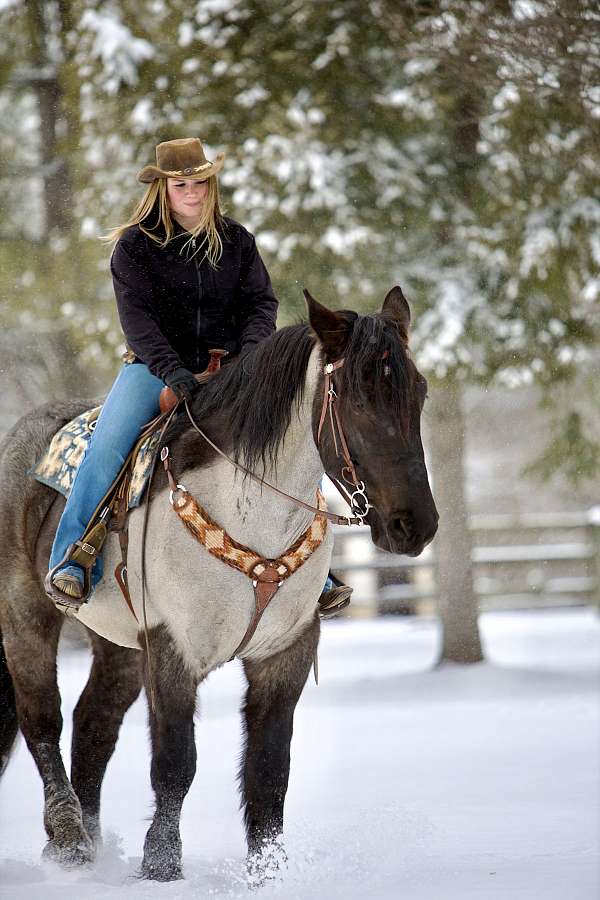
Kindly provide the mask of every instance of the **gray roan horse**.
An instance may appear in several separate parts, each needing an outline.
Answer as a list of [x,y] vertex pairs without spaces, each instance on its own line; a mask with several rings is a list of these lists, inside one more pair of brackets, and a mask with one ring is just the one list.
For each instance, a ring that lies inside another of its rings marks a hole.
[[[41,589],[52,537],[64,500],[26,475],[58,428],[89,406],[82,402],[50,403],[23,417],[9,433],[0,451],[0,623],[4,648],[0,661],[0,768],[4,766],[20,727],[44,784],[45,855],[69,866],[91,861],[99,834],[100,787],[125,713],[152,674],[154,703],[149,710],[152,751],[151,778],[157,806],[145,840],[142,875],[159,881],[181,878],[180,810],[195,773],[194,716],[198,684],[233,655],[253,616],[254,597],[251,579],[211,556],[193,539],[171,507],[165,474],[159,465],[151,492],[145,556],[147,622],[151,664],[147,664],[143,632],[127,607],[110,573],[120,557],[114,534],[104,547],[106,576],[78,617],[88,629],[94,654],[90,677],[74,712],[71,779],[67,778],[59,747],[62,722],[56,672],[57,642],[64,619]],[[339,479],[343,463],[336,454],[331,428],[324,427],[317,447],[326,362],[345,361],[332,375],[349,452],[372,505],[367,518],[375,544],[383,550],[417,556],[436,533],[438,517],[429,486],[420,434],[420,419],[427,385],[408,355],[409,308],[398,286],[387,294],[380,314],[362,316],[350,311],[329,311],[306,293],[310,324],[285,327],[220,372],[197,394],[190,411],[217,446],[295,497],[312,505],[324,471]],[[329,527],[324,540],[296,573],[284,581],[240,656],[248,683],[243,709],[245,740],[240,777],[250,868],[260,880],[261,863],[281,840],[294,711],[312,665],[319,638],[317,602],[329,568],[333,538]],[[267,558],[276,558],[297,541],[314,515],[235,471],[179,415],[166,436],[173,472],[231,537]],[[141,622],[141,544],[144,512],[138,508],[130,516],[129,586],[134,607]]]

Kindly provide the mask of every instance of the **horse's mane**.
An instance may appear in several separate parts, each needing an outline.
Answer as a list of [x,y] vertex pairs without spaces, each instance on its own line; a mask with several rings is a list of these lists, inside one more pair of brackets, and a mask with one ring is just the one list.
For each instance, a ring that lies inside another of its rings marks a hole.
[[[205,427],[212,438],[218,437],[223,443],[219,446],[226,452],[233,452],[236,459],[244,457],[246,465],[253,471],[260,461],[263,467],[274,461],[282,439],[289,426],[293,409],[301,404],[309,358],[315,343],[315,338],[308,325],[295,325],[282,328],[247,352],[223,366],[219,374],[202,386],[195,396],[190,408],[195,421]],[[192,427],[184,411],[165,435],[165,443],[172,441],[179,435]]]
[[[194,419],[214,439],[218,438],[222,450],[232,453],[236,459],[242,457],[251,472],[274,463],[294,410],[299,408],[302,401],[309,358],[317,340],[309,325],[299,324],[281,328],[251,350],[224,366],[218,374],[200,388],[190,407]],[[346,363],[336,374],[340,396],[346,402],[395,417],[403,432],[407,431],[414,370],[405,345],[393,323],[379,315],[358,316],[348,311],[352,328],[345,356]],[[170,443],[192,428],[184,411],[179,415],[165,436],[164,443]]]

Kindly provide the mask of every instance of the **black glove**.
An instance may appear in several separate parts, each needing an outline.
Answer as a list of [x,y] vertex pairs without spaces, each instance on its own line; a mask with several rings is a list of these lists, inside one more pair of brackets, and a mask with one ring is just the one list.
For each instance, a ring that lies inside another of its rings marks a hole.
[[174,392],[178,400],[185,400],[189,402],[192,400],[193,396],[199,388],[200,384],[191,371],[183,367],[178,367],[171,373],[165,377],[165,382],[170,389]]

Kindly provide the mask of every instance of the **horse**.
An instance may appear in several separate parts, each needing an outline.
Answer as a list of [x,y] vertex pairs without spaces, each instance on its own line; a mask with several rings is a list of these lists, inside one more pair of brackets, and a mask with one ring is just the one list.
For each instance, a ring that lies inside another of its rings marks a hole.
[[[57,644],[64,618],[42,590],[52,539],[65,499],[27,475],[57,430],[92,404],[73,400],[46,404],[19,419],[0,447],[0,624],[3,646],[0,658],[0,771],[6,766],[17,731],[21,731],[44,784],[44,823],[48,838],[42,854],[68,868],[92,862],[100,838],[100,789],[124,715],[144,685],[150,702],[151,782],[157,804],[144,843],[141,876],[164,882],[182,877],[181,808],[196,771],[194,717],[198,684],[236,653],[256,606],[251,580],[199,547],[172,509],[174,480],[158,465],[147,500],[148,508],[131,510],[128,580],[134,619],[113,579],[106,575],[77,617],[88,630],[93,658],[89,679],[74,710],[70,780],[58,749],[62,723],[56,673]],[[439,523],[425,464],[419,424],[428,385],[412,361],[408,347],[410,310],[400,288],[393,287],[378,314],[362,315],[350,310],[330,310],[305,292],[309,322],[285,327],[226,366],[198,392],[188,409],[190,419],[207,430],[206,441],[185,415],[177,415],[163,439],[177,484],[184,478],[189,495],[201,498],[209,514],[234,540],[250,546],[265,560],[277,558],[301,536],[314,519],[313,513],[268,489],[267,482],[311,507],[324,472],[340,482],[340,439],[345,447],[345,460],[363,483],[359,501],[369,496],[362,513],[377,547],[416,557],[432,539]],[[329,527],[323,539],[297,571],[282,583],[240,656],[247,683],[242,709],[245,740],[239,775],[250,872],[264,876],[273,847],[281,846],[294,711],[314,661],[319,638],[318,600],[330,566],[333,538]],[[107,573],[120,558],[115,535],[110,535],[103,551]],[[335,416],[326,412],[329,400],[336,399]]]

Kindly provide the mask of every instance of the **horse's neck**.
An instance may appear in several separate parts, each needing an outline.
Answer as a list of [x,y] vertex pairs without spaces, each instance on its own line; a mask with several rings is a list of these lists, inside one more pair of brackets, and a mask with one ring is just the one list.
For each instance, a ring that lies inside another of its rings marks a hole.
[[[314,439],[312,425],[312,417],[315,393],[318,382],[319,349],[315,347],[311,354],[308,365],[302,402],[297,414],[293,410],[289,427],[280,446],[275,467],[264,474],[266,478],[280,489],[312,504],[315,499],[315,494],[324,473],[323,466]],[[283,502],[273,495],[276,502]]]
[[[185,477],[186,485],[213,518],[236,540],[251,547],[265,556],[275,557],[292,544],[310,523],[314,515],[237,472],[230,463],[220,459],[211,466],[187,472]],[[318,486],[323,474],[323,467],[314,441],[312,429],[312,410],[318,379],[319,352],[315,347],[309,361],[303,399],[298,412],[293,411],[290,424],[280,447],[274,468],[265,471],[265,479],[292,496],[314,505]]]

